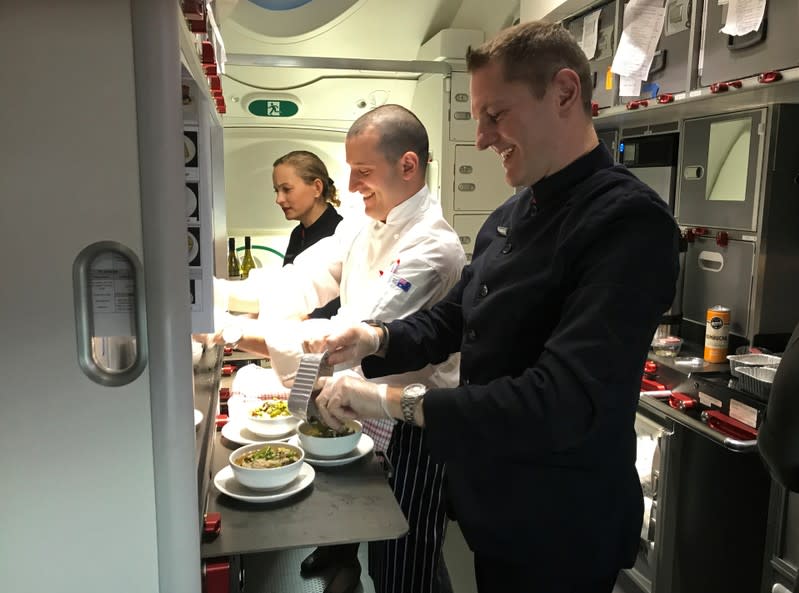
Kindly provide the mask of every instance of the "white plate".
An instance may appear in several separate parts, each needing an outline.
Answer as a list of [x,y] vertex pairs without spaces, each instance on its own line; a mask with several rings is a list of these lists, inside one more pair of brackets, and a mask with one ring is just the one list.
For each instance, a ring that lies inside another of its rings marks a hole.
[[201,423],[203,419],[203,415],[201,411],[194,409],[194,423],[195,429]]
[[[373,450],[374,446],[374,441],[368,434],[362,434],[357,446],[349,453],[346,456],[334,458],[321,458],[311,457],[307,451],[305,451],[305,461],[315,466],[322,467],[331,467],[345,465],[353,462],[363,457]],[[290,444],[301,447],[299,436],[296,434],[286,441]]]
[[196,147],[192,139],[185,135],[184,136],[184,156],[185,164],[190,163],[194,158],[196,154]]
[[196,239],[192,234],[187,232],[187,236],[188,262],[191,262],[197,255],[199,251],[199,245]]
[[192,215],[195,211],[197,207],[197,197],[194,192],[189,186],[185,186],[185,210],[187,218],[192,217]]
[[219,471],[214,477],[214,486],[221,492],[235,499],[250,502],[273,502],[285,499],[303,490],[313,482],[315,475],[315,470],[307,463],[303,463],[297,478],[286,486],[278,490],[260,491],[243,486],[235,479],[232,468],[228,465]]
[[229,420],[222,428],[221,432],[222,436],[232,442],[243,445],[269,442],[274,441],[287,441],[295,434],[294,430],[278,438],[272,437],[263,437],[259,436],[247,429],[244,425],[239,423],[234,420]]

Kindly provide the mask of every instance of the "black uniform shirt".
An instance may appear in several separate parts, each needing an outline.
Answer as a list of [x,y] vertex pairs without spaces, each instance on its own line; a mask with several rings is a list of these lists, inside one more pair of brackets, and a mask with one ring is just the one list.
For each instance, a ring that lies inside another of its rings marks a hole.
[[634,422],[643,366],[657,321],[673,300],[678,267],[678,229],[663,200],[622,166],[614,166],[605,148],[601,145],[558,172],[517,194],[491,214],[477,236],[473,260],[454,289],[432,309],[389,324],[389,351],[386,358],[369,357],[362,362],[367,376],[380,376],[441,361],[452,351],[461,351],[461,387],[428,390],[424,402],[425,423],[433,459],[446,462],[450,501],[468,544],[476,552],[530,565],[532,579],[555,579],[565,571],[578,570],[584,579],[608,577],[623,565],[631,565],[637,551],[643,512],[642,493],[635,468],[636,442]]

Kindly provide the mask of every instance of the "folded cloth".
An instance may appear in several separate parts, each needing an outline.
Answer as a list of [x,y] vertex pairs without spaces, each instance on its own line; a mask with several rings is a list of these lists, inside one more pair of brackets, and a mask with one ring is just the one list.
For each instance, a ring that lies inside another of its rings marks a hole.
[[246,399],[287,399],[291,388],[285,387],[273,369],[264,368],[255,364],[248,364],[237,371],[233,379],[231,389],[231,395],[239,395]]

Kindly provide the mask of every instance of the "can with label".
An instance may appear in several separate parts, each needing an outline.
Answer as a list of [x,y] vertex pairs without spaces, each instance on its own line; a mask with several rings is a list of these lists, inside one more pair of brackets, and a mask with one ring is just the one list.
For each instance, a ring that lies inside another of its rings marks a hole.
[[717,305],[707,309],[706,322],[706,327],[704,351],[704,360],[711,363],[720,363],[725,362],[728,351],[730,317],[731,309],[721,305]]

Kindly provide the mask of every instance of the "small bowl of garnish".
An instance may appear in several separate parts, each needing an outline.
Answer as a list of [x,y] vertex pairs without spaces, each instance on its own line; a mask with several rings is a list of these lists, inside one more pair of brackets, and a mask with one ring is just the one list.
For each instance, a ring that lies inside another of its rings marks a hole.
[[285,400],[266,400],[253,407],[249,408],[246,415],[246,428],[258,436],[269,438],[281,437],[293,431],[297,426],[299,419],[291,415]]
[[298,475],[302,466],[304,458],[304,452],[300,447],[280,442],[273,443],[259,443],[244,446],[232,452],[229,457],[229,462],[236,480],[246,487],[261,490],[270,490],[282,488],[292,482]]
[[683,341],[681,338],[674,336],[665,336],[653,340],[651,346],[654,354],[664,357],[676,357],[680,351]]
[[362,435],[362,424],[356,420],[346,420],[343,430],[337,431],[317,420],[301,422],[297,429],[298,436],[301,446],[307,453],[311,457],[323,459],[341,457],[346,455],[356,448]]

